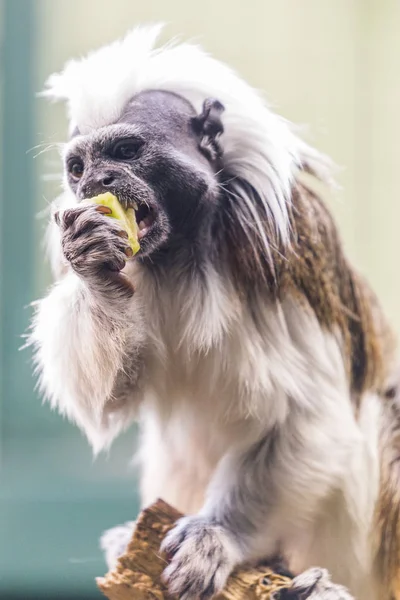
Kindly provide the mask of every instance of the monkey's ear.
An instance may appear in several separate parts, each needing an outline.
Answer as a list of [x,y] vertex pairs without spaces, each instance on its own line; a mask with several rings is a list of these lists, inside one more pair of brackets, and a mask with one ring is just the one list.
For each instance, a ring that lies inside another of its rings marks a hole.
[[200,137],[200,150],[206,155],[209,160],[214,161],[222,157],[222,150],[219,143],[219,139],[224,130],[221,118],[221,114],[225,109],[223,105],[216,99],[209,98],[204,101],[201,114],[192,119],[192,123],[194,130]]

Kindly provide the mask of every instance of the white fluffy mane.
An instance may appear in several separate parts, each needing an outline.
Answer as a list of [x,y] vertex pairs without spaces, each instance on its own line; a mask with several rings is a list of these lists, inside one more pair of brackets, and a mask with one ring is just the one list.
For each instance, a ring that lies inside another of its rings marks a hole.
[[[197,46],[185,43],[171,44],[159,49],[154,47],[162,25],[136,28],[124,38],[89,54],[85,59],[69,61],[63,71],[50,77],[44,95],[55,100],[66,100],[68,104],[71,131],[77,126],[82,134],[114,122],[119,118],[127,102],[138,92],[149,89],[162,89],[178,93],[185,97],[200,111],[203,101],[210,97],[218,99],[225,107],[223,121],[225,130],[222,141],[226,171],[232,176],[245,180],[252,186],[261,199],[275,226],[277,236],[284,242],[288,240],[288,206],[291,196],[291,188],[297,170],[303,167],[322,177],[326,162],[323,156],[300,140],[292,131],[288,122],[270,111],[261,96],[228,67],[210,56]],[[247,210],[255,216],[252,204],[248,202]]]

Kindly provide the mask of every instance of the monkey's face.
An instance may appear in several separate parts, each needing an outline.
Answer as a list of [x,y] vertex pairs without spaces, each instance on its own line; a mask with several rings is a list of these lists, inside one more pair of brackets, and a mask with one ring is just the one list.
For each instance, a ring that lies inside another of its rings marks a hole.
[[172,93],[160,91],[146,91],[136,96],[128,104],[123,114],[116,123],[82,135],[77,131],[68,145],[65,154],[66,180],[80,201],[107,191],[114,193],[125,207],[137,207],[136,216],[139,228],[140,254],[147,255],[159,248],[184,240],[195,241],[210,218],[217,200],[219,188],[216,173],[219,167],[219,149],[217,139],[223,129],[218,118],[223,106],[216,102],[205,103],[203,115],[197,116],[190,102]]

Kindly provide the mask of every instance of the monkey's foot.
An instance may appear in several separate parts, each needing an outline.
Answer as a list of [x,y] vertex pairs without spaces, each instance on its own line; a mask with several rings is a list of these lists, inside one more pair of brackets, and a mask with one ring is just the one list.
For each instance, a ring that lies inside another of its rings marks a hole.
[[124,554],[128,545],[131,540],[135,526],[135,521],[131,521],[107,530],[103,533],[100,539],[100,548],[103,550],[108,568],[111,570],[115,567],[119,557]]
[[279,596],[280,600],[354,600],[345,587],[332,583],[329,574],[325,569],[315,568],[311,568],[294,578],[292,585],[289,589],[281,591]]
[[178,595],[181,600],[190,600],[197,598],[208,600],[222,589],[234,566],[240,561],[239,552],[234,541],[226,530],[220,526],[209,522],[205,518],[195,517],[186,517],[179,520],[176,525],[166,536],[161,546],[161,550],[167,553],[170,563],[163,573],[163,579],[168,584],[169,592]]

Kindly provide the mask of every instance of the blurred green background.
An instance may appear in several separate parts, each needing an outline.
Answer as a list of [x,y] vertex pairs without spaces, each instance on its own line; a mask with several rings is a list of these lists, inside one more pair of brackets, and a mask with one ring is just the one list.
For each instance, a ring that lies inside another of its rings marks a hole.
[[0,573],[0,598],[99,597],[93,579],[106,569],[96,543],[101,530],[135,516],[138,508],[134,470],[129,466],[136,435],[131,431],[115,444],[109,455],[93,460],[87,443],[76,429],[49,410],[35,393],[29,351],[17,351],[30,317],[29,303],[43,294],[50,281],[48,265],[44,262],[41,244],[45,220],[43,212],[59,190],[60,161],[56,150],[47,146],[66,139],[67,126],[63,106],[48,105],[35,97],[49,74],[62,68],[65,61],[124,34],[130,27],[142,22],[167,21],[165,38],[177,34],[198,40],[217,57],[230,63],[256,87],[264,90],[272,106],[287,118],[304,126],[305,138],[329,154],[343,168],[337,177],[343,188],[332,203],[349,255],[372,282],[396,328],[400,332],[398,261],[400,257],[398,179],[400,149],[400,2],[394,0],[250,0],[246,2],[219,0],[192,3],[187,0],[1,0],[0,5],[1,41],[1,220],[1,370]]

